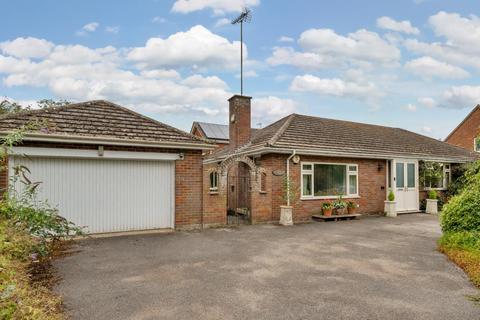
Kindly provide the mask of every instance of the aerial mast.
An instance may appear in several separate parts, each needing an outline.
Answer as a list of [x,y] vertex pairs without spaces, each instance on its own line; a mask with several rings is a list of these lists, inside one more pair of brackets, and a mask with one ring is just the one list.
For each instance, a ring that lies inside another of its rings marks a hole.
[[241,14],[230,23],[233,25],[240,24],[240,40],[241,44],[240,57],[241,62],[240,65],[240,79],[241,83],[240,90],[242,96],[243,94],[243,22],[248,23],[251,21],[252,13],[251,15],[251,10],[247,8],[244,8]]

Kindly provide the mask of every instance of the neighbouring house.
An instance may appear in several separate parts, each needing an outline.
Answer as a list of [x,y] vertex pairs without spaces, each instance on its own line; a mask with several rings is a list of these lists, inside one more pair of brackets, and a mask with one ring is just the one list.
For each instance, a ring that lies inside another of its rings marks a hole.
[[36,130],[25,135],[22,143],[14,147],[8,158],[9,173],[3,172],[1,178],[1,188],[6,189],[15,166],[24,165],[31,170],[30,180],[42,182],[39,189],[40,199],[47,199],[50,204],[58,207],[60,214],[80,226],[87,226],[90,233],[98,233],[167,228],[183,228],[201,225],[203,180],[202,173],[202,150],[213,149],[216,145],[110,102],[101,100],[73,104],[62,107],[28,111],[7,115],[0,118],[0,130],[2,134],[30,123],[37,123]]
[[[280,206],[285,204],[285,181],[290,181],[290,186],[296,195],[292,201],[294,221],[309,221],[312,215],[320,212],[322,203],[332,201],[342,195],[344,199],[357,203],[359,212],[364,214],[383,213],[388,190],[395,192],[398,212],[415,212],[419,210],[420,201],[425,195],[424,191],[433,188],[443,190],[449,182],[452,166],[474,160],[476,155],[462,148],[399,128],[395,128],[295,114],[287,116],[264,128],[258,130],[252,138],[251,131],[251,97],[235,95],[229,99],[229,145],[210,154],[204,159],[204,180],[203,211],[205,224],[224,224],[230,221],[229,216],[240,214],[250,223],[279,222]],[[425,174],[426,170],[433,166],[437,169],[436,174]]]
[[[193,122],[192,127],[190,133],[198,137],[204,138],[216,144],[218,148],[222,148],[229,145],[229,125],[211,123],[201,122]],[[258,129],[252,128],[251,132],[252,137]]]
[[480,105],[477,105],[465,118],[447,137],[445,140],[445,142],[464,148],[471,151],[480,152],[480,137],[479,139],[480,131]]

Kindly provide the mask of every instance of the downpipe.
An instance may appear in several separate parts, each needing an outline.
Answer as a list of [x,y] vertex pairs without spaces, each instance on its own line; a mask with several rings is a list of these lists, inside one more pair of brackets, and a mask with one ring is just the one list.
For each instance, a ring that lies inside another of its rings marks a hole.
[[290,206],[290,161],[296,154],[296,150],[293,150],[292,154],[287,158],[286,163],[287,171],[286,176],[287,182],[286,180],[287,186],[287,206]]

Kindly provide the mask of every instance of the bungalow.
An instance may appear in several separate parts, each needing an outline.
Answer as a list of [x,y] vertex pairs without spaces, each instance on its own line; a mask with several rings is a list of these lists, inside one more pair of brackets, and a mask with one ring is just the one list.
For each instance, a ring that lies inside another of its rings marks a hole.
[[[200,225],[202,214],[202,150],[214,149],[214,145],[194,136],[107,101],[100,100],[68,105],[63,107],[29,111],[6,115],[0,118],[0,132],[4,134],[31,123],[36,124],[35,130],[25,135],[23,142],[14,147],[8,159],[8,172],[2,172],[0,185],[4,191],[14,173],[13,167],[24,165],[30,169],[30,180],[42,182],[39,189],[39,199],[47,200],[50,204],[58,207],[60,214],[80,226],[86,226],[89,233],[98,233],[167,228],[183,228]],[[21,183],[17,183],[16,190],[21,189]]]
[[480,131],[480,105],[477,105],[465,118],[447,137],[445,140],[445,142],[464,148],[471,151],[480,152],[480,137],[479,139]]
[[[210,154],[204,160],[204,184],[203,205],[204,222],[208,224],[224,224],[229,222],[228,213],[241,213],[248,222],[255,223],[279,221],[280,206],[289,203],[293,206],[293,217],[296,222],[311,220],[312,214],[320,213],[322,202],[332,201],[340,196],[359,205],[359,212],[366,214],[383,213],[388,189],[395,193],[398,212],[418,212],[425,189],[433,187],[440,190],[444,189],[449,182],[452,166],[474,160],[476,156],[465,149],[402,129],[294,114],[285,117],[251,135],[251,97],[235,95],[229,99],[229,145]],[[440,175],[424,176],[419,168],[434,162],[441,171]],[[293,199],[285,199],[285,181],[289,181],[294,195]]]

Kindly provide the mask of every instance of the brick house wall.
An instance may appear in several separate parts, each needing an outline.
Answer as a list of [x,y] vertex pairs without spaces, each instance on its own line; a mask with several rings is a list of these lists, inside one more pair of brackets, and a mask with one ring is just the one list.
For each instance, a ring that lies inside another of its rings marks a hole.
[[[120,146],[109,146],[105,145],[104,150],[121,151],[144,152],[179,153],[184,153],[184,160],[175,160],[175,228],[179,229],[197,227],[200,225],[202,217],[203,185],[202,163],[203,159],[201,150],[194,150],[172,149],[148,147]],[[98,145],[86,144],[72,144],[39,142],[29,142],[27,141],[18,146],[27,147],[62,148],[75,149],[98,149]],[[2,190],[6,190],[8,183],[8,173],[3,170],[0,174],[0,186]]]
[[474,151],[474,139],[479,135],[480,121],[480,108],[478,105],[465,119],[447,138],[445,142],[464,148],[471,151]]
[[[364,214],[376,214],[383,213],[384,209],[384,202],[386,198],[386,169],[384,160],[339,158],[306,156],[300,156],[302,162],[322,162],[358,164],[359,198],[345,198],[346,200],[355,202],[359,205],[358,212]],[[260,205],[261,209],[252,209],[261,215],[255,218],[254,222],[279,221],[280,213],[280,206],[286,204],[282,196],[283,192],[284,176],[274,175],[274,171],[286,173],[286,160],[289,155],[277,154],[268,154],[260,158],[259,165],[264,168],[267,174],[267,194],[269,199]],[[323,202],[333,200],[321,200],[317,199],[311,200],[300,200],[301,164],[294,164],[290,162],[290,171],[292,182],[297,193],[297,199],[293,201],[292,205],[294,208],[294,222],[310,221],[311,215],[321,212],[321,206]],[[269,211],[264,207],[270,206]]]

